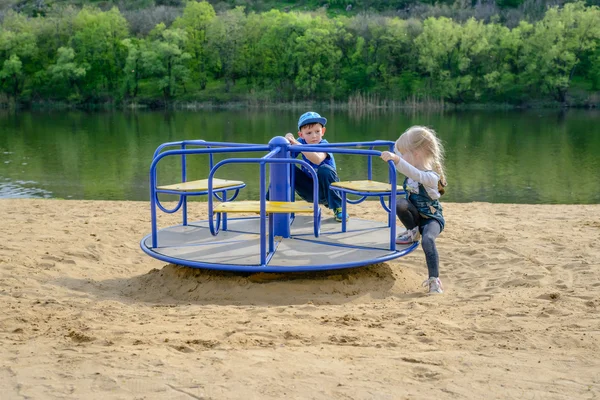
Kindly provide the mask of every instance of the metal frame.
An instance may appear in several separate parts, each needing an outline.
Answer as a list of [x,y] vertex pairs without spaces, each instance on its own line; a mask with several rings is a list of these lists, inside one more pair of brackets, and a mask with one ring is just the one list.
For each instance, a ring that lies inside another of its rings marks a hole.
[[[391,230],[390,245],[390,250],[395,250],[395,245],[396,227],[395,223],[396,215],[396,204],[397,190],[396,171],[394,163],[388,160],[389,176],[388,180],[391,186],[391,191],[387,192],[373,192],[359,191],[337,187],[331,187],[330,190],[340,191],[342,199],[342,213],[345,217],[347,209],[347,203],[354,204],[358,204],[364,201],[368,197],[379,197],[381,205],[388,213],[388,226]],[[357,142],[336,144],[330,147],[330,143],[314,145],[298,145],[290,146],[290,150],[294,151],[308,151],[349,154],[366,155],[368,168],[368,180],[372,180],[372,157],[381,155],[380,151],[372,150],[376,146],[386,146],[393,151],[394,142],[384,141],[376,141],[374,142]],[[369,150],[338,148],[344,145],[360,147],[361,146],[370,146]],[[346,232],[347,228],[347,223],[346,218],[342,218],[342,232]],[[362,196],[361,198],[353,200],[347,198],[347,194],[353,194]],[[389,207],[384,203],[384,197],[389,197]],[[399,192],[404,194],[404,191]]]
[[[388,214],[388,226],[390,230],[389,255],[371,260],[347,263],[293,267],[282,265],[268,265],[282,240],[291,238],[290,226],[294,219],[294,214],[266,214],[266,164],[271,164],[270,189],[270,199],[274,201],[294,201],[293,172],[292,164],[299,164],[305,167],[313,177],[314,205],[313,213],[314,223],[314,237],[318,237],[320,233],[321,210],[318,205],[318,180],[316,172],[309,164],[302,160],[291,158],[291,152],[297,153],[309,151],[361,155],[368,157],[368,180],[372,177],[371,157],[379,157],[382,152],[372,149],[376,146],[385,146],[392,150],[393,142],[383,141],[332,143],[313,145],[291,145],[284,137],[275,137],[266,145],[220,142],[208,142],[200,140],[173,142],[162,144],[156,149],[150,168],[151,233],[142,239],[140,245],[143,251],[155,258],[169,262],[192,267],[235,271],[274,272],[288,272],[345,268],[353,267],[386,261],[403,256],[413,251],[418,246],[418,242],[400,250],[396,250],[396,172],[393,162],[388,161],[391,192],[377,193],[383,208]],[[156,208],[171,214],[182,208],[183,217],[182,226],[187,225],[187,195],[208,195],[209,230],[212,235],[217,236],[220,230],[227,231],[227,213],[217,213],[215,224],[213,196],[220,201],[233,201],[245,185],[218,189],[213,188],[214,174],[225,164],[248,163],[259,164],[260,176],[260,265],[251,265],[221,264],[188,260],[163,255],[153,250],[158,247],[158,233]],[[208,190],[193,192],[182,192],[157,189],[157,166],[164,157],[180,156],[182,164],[182,179],[184,183],[187,177],[186,160],[187,155],[208,155],[210,170],[208,181]],[[341,190],[343,201],[343,212],[346,213],[346,203],[357,204],[376,194],[350,190]],[[220,153],[232,154],[244,152],[264,152],[268,152],[265,156],[258,158],[231,158],[223,160],[213,166],[213,154]],[[164,208],[158,199],[158,193],[167,193],[181,196],[177,205],[171,211]],[[345,192],[362,196],[359,200],[347,199]],[[343,219],[341,232],[346,232],[346,221]],[[227,191],[236,190],[232,197],[227,197]],[[151,247],[146,246],[145,241],[151,237]],[[382,199],[389,195],[389,206]],[[352,248],[366,248],[363,246],[341,246]],[[180,147],[169,151],[167,147]],[[188,148],[188,146],[196,146],[205,148]]]

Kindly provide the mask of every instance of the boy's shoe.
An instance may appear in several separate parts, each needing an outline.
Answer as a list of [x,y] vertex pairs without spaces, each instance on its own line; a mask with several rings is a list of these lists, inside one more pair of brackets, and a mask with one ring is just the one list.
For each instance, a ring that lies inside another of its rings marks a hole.
[[408,230],[408,229],[404,232],[399,234],[396,239],[396,244],[410,244],[415,242],[419,240],[420,236],[419,227],[417,226],[412,229]]
[[441,281],[438,277],[431,277],[426,280],[421,284],[425,287],[428,287],[428,293],[431,294],[442,294],[443,292],[443,287]]
[[[334,210],[334,216],[336,221],[341,223],[344,217],[343,213],[342,208],[338,208]],[[349,217],[348,213],[346,213],[345,218],[346,221],[348,221]]]

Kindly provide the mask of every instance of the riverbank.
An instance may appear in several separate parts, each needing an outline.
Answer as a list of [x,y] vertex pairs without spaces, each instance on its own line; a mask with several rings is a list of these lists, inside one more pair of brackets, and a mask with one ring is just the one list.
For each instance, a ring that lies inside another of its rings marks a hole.
[[[426,272],[422,250],[386,264],[327,273],[286,276],[242,275],[181,268],[147,257],[139,248],[139,240],[150,231],[148,202],[129,202],[2,199],[0,203],[0,309],[0,388],[4,398],[78,399],[82,398],[223,399],[293,399],[450,398],[454,399],[511,398],[585,399],[600,391],[598,352],[600,348],[599,313],[600,205],[521,205],[478,203],[446,203],[447,227],[438,241],[445,294],[429,297],[420,286]],[[379,205],[374,202],[351,208],[352,214],[383,220]],[[190,203],[190,216],[205,218],[206,203]],[[179,216],[167,215],[160,219],[162,226],[176,224]]]
[[453,103],[442,99],[424,95],[401,99],[386,98],[376,94],[367,94],[359,93],[342,100],[314,101],[284,99],[273,96],[271,92],[259,93],[239,88],[235,91],[228,93],[218,86],[204,92],[200,92],[181,98],[166,99],[159,97],[140,97],[133,99],[117,99],[109,96],[83,101],[59,101],[43,99],[17,101],[5,96],[0,96],[0,108],[4,109],[25,111],[32,110],[128,110],[133,109],[156,110],[192,110],[215,109],[283,109],[283,110],[312,108],[361,112],[374,110],[387,111],[415,110],[419,111],[488,110],[566,109],[600,109],[600,92],[573,89],[567,101],[561,102],[548,99],[530,99],[519,102],[475,102]]
[[361,112],[376,111],[386,112],[403,111],[422,111],[515,110],[528,110],[547,109],[551,110],[582,109],[596,110],[600,108],[600,95],[592,94],[587,98],[568,103],[562,103],[551,101],[533,101],[521,104],[499,103],[488,103],[454,104],[439,100],[421,101],[402,101],[384,100],[357,102],[350,101],[346,102],[333,101],[329,102],[310,101],[286,102],[237,99],[224,101],[218,100],[198,100],[182,101],[178,100],[166,101],[158,99],[143,99],[133,100],[121,103],[108,102],[92,103],[72,103],[48,101],[39,101],[31,103],[16,103],[9,101],[0,102],[0,109],[20,111],[53,110],[155,110],[190,110],[221,109],[229,110],[242,109],[263,109],[300,110],[315,108],[323,110],[340,110]]

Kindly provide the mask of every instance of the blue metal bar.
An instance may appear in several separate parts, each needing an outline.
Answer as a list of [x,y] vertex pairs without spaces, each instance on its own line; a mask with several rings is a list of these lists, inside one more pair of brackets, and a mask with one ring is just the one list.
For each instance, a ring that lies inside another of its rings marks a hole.
[[156,186],[156,174],[155,170],[157,164],[162,158],[173,155],[180,155],[184,156],[188,154],[201,154],[224,153],[234,153],[254,151],[266,151],[271,149],[267,146],[247,146],[249,147],[226,148],[222,148],[214,149],[210,148],[204,149],[189,149],[171,150],[161,153],[153,158],[150,168],[150,173],[153,178],[150,183],[151,185]]
[[336,188],[336,190],[340,191],[348,192],[346,193],[357,195],[361,195],[362,197],[358,199],[353,200],[347,198],[347,202],[351,204],[358,204],[362,202],[367,199],[367,197],[373,193],[370,192],[366,194],[364,193],[366,192],[356,192],[345,189],[339,190],[341,189]]
[[[180,194],[182,202],[182,225],[185,226],[187,225],[187,195],[185,194]],[[187,180],[186,157],[185,153],[181,158],[181,164],[182,182],[186,182]],[[185,144],[182,144],[180,148],[185,149]]]
[[167,156],[173,155],[194,154],[224,153],[233,153],[261,151],[269,151],[271,150],[269,146],[265,146],[253,145],[254,146],[242,147],[218,148],[196,149],[192,149],[170,150],[163,152],[152,159],[151,168],[157,164],[161,159]]
[[[318,203],[318,178],[316,172],[308,163],[302,160],[287,158],[266,158],[266,156],[260,159],[252,158],[244,158],[226,159],[219,162],[211,169],[208,179],[208,205],[209,227],[211,234],[215,235],[218,234],[218,225],[216,229],[213,219],[214,210],[213,197],[213,182],[214,176],[217,170],[224,165],[236,163],[258,163],[260,167],[260,239],[261,266],[264,266],[267,258],[266,245],[265,225],[266,219],[266,164],[270,163],[277,164],[299,164],[305,166],[313,179],[313,211],[314,231],[315,237],[318,237],[320,232],[320,211]],[[268,155],[272,153],[274,155],[280,151],[274,149]],[[269,232],[271,236],[274,236],[273,232]]]
[[150,196],[151,218],[151,226],[152,244],[152,248],[157,248],[157,230],[156,209],[156,201],[157,199],[156,188],[154,184],[156,178],[155,175],[155,171],[151,169],[150,172]]
[[[238,191],[246,186],[245,184],[238,184],[240,185],[229,186],[226,188],[217,188],[214,190],[214,194],[217,199],[221,201],[225,198],[225,201],[231,201],[235,198],[228,198],[218,195],[218,193],[224,193],[228,191],[234,190]],[[180,195],[183,193],[179,190],[161,189],[157,189],[156,192],[159,193],[176,195]],[[195,191],[190,191],[184,192],[189,196],[195,195],[199,195],[208,194],[207,190],[199,190]],[[236,196],[236,194],[233,195]]]
[[315,237],[319,237],[320,227],[320,210],[318,201],[319,197],[318,177],[316,172],[311,165],[304,161],[295,159],[287,158],[281,159],[275,158],[267,161],[270,163],[279,164],[299,164],[305,166],[307,170],[311,175],[313,182],[313,216],[315,220],[314,231]]
[[[200,140],[198,141],[189,141],[168,143],[160,146],[157,152],[170,145],[182,145],[182,150],[170,150],[156,155],[152,162],[150,172],[151,190],[152,243],[153,247],[157,246],[156,208],[157,204],[161,207],[157,197],[156,182],[156,166],[159,160],[170,155],[182,155],[182,175],[186,166],[184,162],[186,154],[209,154],[211,158],[213,153],[230,153],[268,150],[273,147],[260,146],[249,144],[243,144],[219,142],[207,142]],[[285,146],[287,150],[299,152],[311,151],[316,152],[327,152],[347,154],[362,154],[368,156],[369,178],[371,180],[372,156],[379,156],[381,152],[373,150],[373,146],[387,146],[391,151],[395,142],[387,141],[375,141],[373,142],[355,142],[317,145]],[[212,180],[217,168],[227,163],[240,162],[259,162],[262,168],[261,183],[264,187],[266,179],[266,164],[256,159],[232,159],[224,160],[211,168],[211,173],[209,177],[209,207],[211,231],[214,232],[212,198],[214,194],[217,198],[219,190],[212,190]],[[396,196],[397,192],[395,166],[390,161],[390,181],[391,185],[389,219],[388,224],[390,228],[390,249],[395,251],[395,238]],[[284,164],[297,164],[311,166],[301,160],[282,158],[284,159],[269,159],[265,163]],[[318,199],[318,180],[316,173],[312,168],[306,168],[313,176],[313,190],[316,199]],[[215,145],[232,146],[228,148],[185,149],[185,145],[207,146]],[[264,197],[267,188],[263,188],[261,195],[261,208],[264,212],[266,219],[266,203]],[[314,200],[313,203],[314,207],[313,211],[315,216],[319,216],[318,200]],[[361,147],[366,145],[371,145],[370,150],[342,148],[351,146]],[[280,150],[271,152],[262,158],[265,160],[276,155]],[[295,198],[293,184],[290,188],[289,197]],[[315,236],[318,236],[320,225],[315,223]],[[182,206],[181,199],[176,209]],[[273,249],[271,242],[269,250]],[[263,256],[260,261],[265,261]],[[262,253],[266,256],[266,250]]]
[[[367,177],[368,175],[368,180],[372,180],[372,156],[369,155],[367,159],[367,164],[368,172]],[[375,146],[371,146],[369,150],[373,150],[373,147]]]
[[[309,146],[333,147],[337,148],[344,147],[358,147],[381,146],[391,146],[393,147],[396,143],[392,141],[388,141],[378,140],[377,141],[361,142],[356,142],[334,143],[323,143],[311,145]],[[290,149],[293,146],[308,146],[306,145],[290,145]]]
[[262,163],[287,164],[298,164],[306,166],[314,181],[313,189],[317,189],[315,194],[318,194],[318,186],[317,177],[316,173],[310,164],[302,160],[296,159],[275,159],[277,158],[270,159],[240,158],[236,158],[234,159],[226,159],[219,162],[212,169],[209,174],[208,183],[208,187],[209,191],[213,191],[211,178],[212,179],[217,169],[226,164],[235,163]]
[[184,141],[168,142],[160,145],[155,151],[153,157],[154,158],[164,149],[168,147],[185,146],[202,146],[239,147],[248,147],[257,146],[254,144],[241,143],[223,142],[209,142],[202,140],[186,140]]
[[[390,227],[390,250],[395,250],[396,246],[395,247],[396,226],[395,222],[396,216],[396,203],[397,189],[395,164],[391,160],[388,161],[389,169],[389,181],[391,185],[390,200],[390,212],[388,216],[388,223]],[[294,145],[289,147],[291,151],[329,152],[347,154],[360,154],[370,156],[380,156],[382,152],[374,150],[348,149],[342,149],[316,145]],[[342,232],[345,228],[345,225],[342,221]],[[368,192],[363,192],[364,195],[368,195]],[[343,209],[346,203],[344,200]]]
[[[260,247],[261,255],[261,265],[265,265],[272,256],[274,249],[274,240],[275,214],[266,215],[266,164],[261,162],[260,167],[261,174],[260,181],[260,198],[261,206],[260,204],[261,216],[260,222],[261,234],[261,243]],[[282,147],[273,148],[269,153],[262,157],[262,159],[270,159],[274,157],[279,156],[282,151]],[[269,249],[267,253],[264,242],[265,240],[263,233],[264,233],[264,224],[268,223]],[[275,197],[271,197],[272,200],[277,199],[277,194]],[[274,174],[271,168],[271,176]],[[269,196],[273,196],[272,190]]]
[[[380,196],[380,203],[383,209],[387,211],[386,212],[390,213],[391,211],[389,204],[386,204],[384,198],[385,196]],[[397,195],[401,194],[402,193],[397,193]],[[392,226],[390,225],[388,224],[388,226]],[[391,194],[390,195],[391,197]]]
[[153,155],[154,159],[164,148],[182,146],[184,149],[186,145],[204,145],[205,141],[203,140],[197,140],[195,141],[184,141],[170,142],[164,143],[158,146]]
[[291,181],[290,188],[290,200],[291,202],[295,202],[295,166],[290,164],[290,183]]
[[279,147],[277,147],[270,151],[269,153],[262,157],[262,159],[268,159],[272,158],[278,154],[278,153],[282,151],[283,150]]
[[[223,231],[227,231],[227,213],[222,213],[222,223],[221,228],[222,226]],[[223,194],[223,198],[227,199],[227,191],[224,191]]]
[[[252,265],[223,264],[177,259],[179,258],[166,256],[149,249],[145,244],[148,235],[141,240],[140,244],[141,249],[147,254],[154,258],[170,263],[190,266],[196,268],[203,268],[230,271],[253,272],[295,272],[349,268],[365,265],[363,261],[349,263],[338,265],[319,265],[303,266],[271,265],[262,266]],[[387,261],[401,257],[415,250],[418,246],[420,242],[416,242],[401,250],[393,252],[385,256],[379,257],[373,260],[373,264]],[[355,248],[351,246],[339,246],[344,247]]]
[[[178,204],[173,208],[174,209],[169,210],[162,206],[162,205],[158,199],[158,197],[156,197],[156,206],[162,211],[166,213],[173,213],[179,210],[183,203],[183,198],[180,196]],[[156,190],[155,191],[156,196],[158,196],[158,193],[162,193],[162,191]],[[178,195],[181,193],[173,193]]]
[[290,151],[299,152],[320,152],[348,154],[355,154],[370,155],[379,157],[382,152],[375,150],[352,149],[338,148],[329,146],[319,145],[309,145],[305,144],[303,145],[290,145],[289,147]]
[[[267,216],[266,211],[266,163],[263,161],[260,162],[260,183],[259,181],[260,189],[260,261],[262,267],[267,264],[267,256],[273,252],[274,248],[273,219],[273,215]],[[267,160],[277,155],[281,150],[281,148],[275,148],[263,157],[262,160]],[[266,250],[266,246],[265,223],[268,223],[269,245],[269,253]],[[209,185],[210,183],[210,175],[209,177]]]
[[[265,210],[265,216],[268,220],[269,247],[268,254],[265,254],[264,261],[262,256],[263,249],[261,243],[261,265],[266,265],[268,256],[272,257],[275,248],[274,243],[275,229],[278,228],[278,223],[281,222],[278,214],[272,214],[267,216]],[[260,193],[261,203],[261,227],[263,227],[264,221],[262,219],[262,212],[266,207],[266,164],[261,163],[261,180],[260,185],[261,189]],[[275,148],[262,158],[265,159],[270,159],[274,157],[286,157],[282,147],[275,147]],[[270,187],[273,187],[273,180],[279,180],[278,173],[281,174],[277,169],[271,168],[270,171],[271,176]],[[271,200],[286,201],[281,199],[280,193],[269,190]],[[289,218],[287,218],[288,223],[287,227],[282,228],[289,230]],[[265,203],[264,208],[262,202],[264,201]],[[275,174],[276,178],[272,178]]]
[[272,254],[274,250],[274,218],[272,218],[276,215],[272,214],[268,217],[269,230],[268,228],[269,234],[269,254]]
[[[219,193],[221,193],[221,190],[215,188],[214,195],[219,201],[224,202],[229,202],[235,200],[239,193],[239,189],[245,188],[246,183],[238,185],[232,186],[227,187],[226,189],[222,190],[223,195],[219,197]],[[207,189],[206,191],[190,192],[186,192],[190,195],[194,195],[207,194]],[[227,198],[227,192],[232,190],[236,190],[235,191],[231,198]],[[159,192],[163,192],[160,189]]]
[[156,175],[154,171],[158,162],[163,158],[173,155],[201,154],[222,153],[234,153],[254,151],[267,151],[271,149],[267,146],[251,146],[253,147],[235,148],[221,148],[215,149],[211,148],[205,149],[189,149],[171,150],[161,153],[152,159],[150,169],[151,175],[153,174],[155,178],[151,181],[151,185],[156,185]]
[[[263,163],[286,164],[299,164],[307,167],[307,169],[313,179],[313,191],[314,199],[318,199],[318,179],[316,172],[308,163],[302,160],[292,159],[277,159],[275,158],[271,159],[240,158],[226,159],[217,163],[209,173],[208,182],[208,188],[209,194],[208,199],[209,207],[209,214],[212,214],[214,210],[212,196],[210,195],[213,191],[213,178],[218,168],[226,164],[237,163]],[[314,200],[313,203],[313,211],[316,213],[319,208],[318,204],[318,200]],[[211,228],[211,234],[213,231]]]
[[[207,154],[211,155],[214,153],[234,153],[256,151],[267,151],[271,149],[267,146],[249,145],[239,145],[230,143],[212,142],[207,142],[201,140],[197,141],[187,141],[167,143],[160,146],[156,151],[150,166],[150,191],[151,209],[152,243],[153,247],[157,247],[157,232],[156,207],[167,213],[176,212],[185,202],[184,217],[184,225],[187,224],[187,204],[186,197],[193,194],[189,193],[183,195],[179,192],[180,200],[173,210],[168,210],[163,207],[158,199],[157,190],[157,180],[156,167],[158,163],[162,158],[173,155],[182,155],[183,158],[188,154]],[[182,145],[201,145],[205,146],[216,145],[229,145],[232,147],[214,149],[210,148],[202,149],[188,149],[184,148],[177,150],[169,150],[159,154],[160,150],[168,146],[179,146]],[[211,191],[211,197],[215,193]]]
[[275,245],[274,243],[274,247],[273,249],[267,256],[265,263],[265,267],[267,267],[267,264],[271,262],[271,260],[275,254],[276,249],[279,245],[281,243],[281,239],[280,241],[277,241]]
[[346,232],[347,224],[346,218],[345,217],[347,214],[347,202],[346,204],[347,199],[347,195],[345,191],[341,191],[342,197],[342,232]]
[[[260,170],[260,183],[259,181],[260,189],[260,242],[260,265],[262,266],[266,265],[266,243],[265,224],[267,216],[266,213],[266,165],[263,159],[262,161],[261,159],[259,168]],[[213,171],[211,171],[211,175],[209,175],[209,188],[212,180]],[[269,231],[270,237],[272,232]]]
[[388,224],[390,228],[390,250],[395,251],[396,249],[396,245],[395,241],[396,237],[396,207],[397,185],[397,178],[395,165],[392,160],[388,160],[389,172],[389,180],[391,185],[390,206],[390,211],[388,215]]
[[[290,202],[290,192],[289,188],[291,187],[289,163],[285,165],[279,165],[271,166],[270,171],[269,194],[270,200],[275,201]],[[290,238],[290,213],[281,214],[281,212],[268,217],[273,220],[273,235],[280,236],[286,238]],[[291,159],[290,152],[286,149],[289,144],[288,140],[282,137],[274,137],[269,143],[273,151],[263,158],[284,159]]]

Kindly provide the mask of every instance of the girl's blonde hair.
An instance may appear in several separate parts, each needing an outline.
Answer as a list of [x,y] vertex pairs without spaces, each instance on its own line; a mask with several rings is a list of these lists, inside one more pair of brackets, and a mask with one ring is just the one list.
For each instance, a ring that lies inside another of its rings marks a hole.
[[426,158],[424,162],[431,165],[432,169],[439,174],[440,178],[438,185],[438,189],[441,195],[445,192],[444,188],[447,184],[444,169],[444,149],[442,144],[434,130],[423,126],[413,126],[408,129],[400,136],[396,142],[396,147],[401,153],[417,150]]

